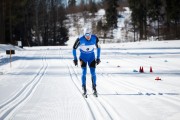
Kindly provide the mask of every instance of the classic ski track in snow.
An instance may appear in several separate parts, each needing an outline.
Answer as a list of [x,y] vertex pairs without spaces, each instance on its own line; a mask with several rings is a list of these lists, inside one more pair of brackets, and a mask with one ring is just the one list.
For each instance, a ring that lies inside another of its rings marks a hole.
[[[143,86],[135,85],[134,85],[128,81],[124,81],[123,79],[119,79],[119,81],[116,80],[111,74],[105,75],[103,74],[102,76],[105,78],[111,78],[111,82],[114,83],[111,85],[116,85],[118,86],[125,87],[134,91],[137,91],[137,96],[138,94],[141,95],[149,95],[147,96],[154,95],[166,95],[166,100],[169,101],[169,100],[173,102],[172,103],[180,102],[179,100],[180,99],[173,95],[170,96],[170,94],[163,92],[159,92],[152,89],[148,89]],[[119,93],[116,92],[117,96]],[[98,70],[100,70],[99,68]],[[104,82],[106,82],[105,80]],[[109,81],[108,83],[110,83]],[[135,92],[134,94],[136,94]],[[163,100],[165,100],[164,98]]]
[[[120,118],[119,114],[117,113],[115,109],[110,106],[109,103],[108,103],[99,96],[97,98],[92,94],[88,94],[88,98],[85,98],[85,101],[90,111],[93,118],[94,119],[108,119],[112,120]],[[78,82],[76,81],[82,81],[80,80],[79,80],[78,76],[73,66],[71,64],[71,67],[68,66],[71,78],[73,82],[77,88],[81,95],[82,93],[81,86],[81,82],[76,83]],[[87,91],[88,93],[92,93],[93,92],[89,92],[91,91],[89,90],[93,88],[89,86],[87,86]],[[81,69],[80,67],[79,69]],[[74,74],[74,78],[73,76]]]
[[[145,95],[149,96],[153,95],[151,96],[157,95],[162,96],[162,97],[157,98],[162,100],[161,101],[165,103],[170,104],[173,106],[176,106],[180,104],[180,101],[178,97],[172,93],[172,94],[166,92],[162,92],[156,91],[152,89],[148,89],[141,85],[141,86],[136,84],[136,85],[131,83],[131,82],[124,80],[121,78],[117,80],[116,81],[116,77],[114,77],[111,73],[105,74],[103,73],[103,69],[101,68],[97,68],[97,71],[101,71],[99,73],[99,78],[100,76],[104,78],[105,80],[104,82],[108,83],[110,87],[111,84],[113,89],[114,84],[115,85],[128,88],[130,90],[138,92],[136,93],[132,93],[135,95]],[[116,91],[114,91],[114,95],[121,95],[121,93],[119,93]],[[137,61],[133,61],[133,62],[137,62],[135,64],[139,63]],[[177,93],[177,95],[180,95],[180,93]],[[106,78],[108,78],[107,80],[106,82]],[[174,87],[175,87],[177,86],[172,86]],[[165,94],[165,97],[163,97],[164,96]],[[173,85],[169,85],[171,86]],[[101,93],[100,94],[101,96]]]
[[0,120],[8,119],[12,116],[13,112],[15,112],[17,108],[21,106],[21,104],[22,104],[28,100],[28,99],[34,91],[36,87],[44,75],[48,66],[47,62],[46,61],[46,57],[47,53],[46,53],[42,56],[42,60],[43,64],[39,71],[37,73],[32,80],[23,87],[16,95],[6,102],[0,105]]
[[[143,49],[139,48],[133,49],[122,49],[110,48],[112,47],[102,49],[101,62],[97,67],[96,71],[97,75],[97,85],[98,97],[93,96],[92,89],[92,85],[90,72],[88,67],[87,74],[87,88],[88,98],[84,98],[82,95],[81,76],[81,68],[79,64],[78,67],[74,66],[72,59],[72,48],[66,47],[43,47],[27,48],[30,50],[24,51],[24,56],[20,56],[18,60],[12,61],[15,65],[13,69],[7,71],[10,72],[2,76],[0,82],[1,93],[6,92],[7,88],[11,88],[8,95],[1,96],[0,111],[0,120],[11,120],[9,119],[22,120],[26,119],[31,120],[49,120],[53,119],[57,120],[61,119],[66,120],[78,120],[82,119],[95,120],[139,120],[178,120],[180,116],[179,112],[180,110],[180,102],[179,98],[180,94],[179,83],[179,74],[180,72],[178,59],[180,58],[179,54],[180,49],[174,49],[173,47],[166,50],[158,49]],[[144,67],[144,73],[138,73],[140,65]],[[159,81],[155,80],[156,75],[163,79]],[[148,72],[151,65],[153,68],[153,73]],[[17,82],[21,85],[12,85]],[[137,72],[133,72],[133,68],[137,70]],[[29,79],[25,80],[26,74]],[[168,63],[164,61],[168,59]],[[150,58],[149,55],[153,55]],[[28,63],[26,64],[26,59]]]
[[[166,93],[162,91],[162,92],[147,88],[144,87],[144,86],[132,84],[131,82],[121,79],[116,80],[116,77],[112,76],[112,74],[110,73],[104,73],[103,68],[100,67],[100,68],[97,67],[98,74],[98,78],[101,77],[104,79],[103,83],[107,83],[108,84],[113,88],[114,85],[124,87],[132,91],[134,91],[134,93],[130,93],[129,95],[141,95],[152,96],[156,95],[163,96],[158,98],[162,103],[166,103],[172,106],[174,106],[179,105],[179,101],[178,97],[171,95],[171,96]],[[95,107],[100,111],[102,111],[98,114],[100,115],[93,115],[96,116],[102,115],[100,116],[104,116],[105,113],[106,115],[105,119],[106,118],[113,119],[123,118],[124,117],[120,115],[112,105],[101,93],[101,87],[97,88],[100,90],[98,98],[94,98],[94,96],[92,96],[92,94],[87,97],[92,99],[88,100],[90,99],[84,99],[87,100],[90,104],[94,112]],[[130,59],[123,59],[123,61],[124,61],[135,64],[139,64],[139,63],[143,64],[147,64],[146,67],[148,66],[148,62],[141,59],[140,59],[137,61],[130,61]],[[81,84],[79,76],[75,70],[73,66],[72,67],[72,68],[76,77],[76,80],[79,81],[78,84]],[[167,66],[165,69],[164,66],[160,64],[160,65],[157,66],[164,69],[165,70],[172,69],[172,67],[171,66]],[[89,89],[90,91],[92,89],[90,85],[88,83],[87,87],[88,93],[90,93]],[[121,93],[117,92],[121,90],[115,90],[114,93],[114,95],[120,95]],[[150,65],[154,66],[158,64],[155,64],[151,63]],[[148,76],[151,76],[151,74],[148,75],[148,73],[142,73],[145,74]],[[101,66],[105,66],[107,65],[103,65]],[[107,80],[106,82],[106,78],[108,78]],[[154,73],[153,73],[154,75],[156,74]],[[91,100],[92,102],[89,101]],[[96,105],[91,105],[94,104]],[[131,57],[133,57],[132,55]],[[101,64],[103,64],[102,62]],[[174,85],[173,87],[175,87]],[[102,95],[102,97],[100,96]],[[105,112],[102,112],[103,111]]]
[[[82,92],[81,91],[83,91],[78,87],[77,83],[75,82],[75,80],[74,80],[75,78],[74,77],[77,77],[77,74],[75,73],[75,74],[73,74],[73,72],[71,71],[72,70],[72,65],[70,69],[69,65],[66,66],[68,67],[69,73],[70,74],[71,78],[72,81],[81,95],[82,95]],[[89,104],[86,100],[85,101],[89,109],[93,119],[95,119],[95,116],[94,116],[93,112]],[[84,99],[87,99],[87,98],[84,98]],[[75,75],[75,76],[74,75]],[[74,77],[73,76],[74,76]],[[83,97],[83,96],[82,96]]]

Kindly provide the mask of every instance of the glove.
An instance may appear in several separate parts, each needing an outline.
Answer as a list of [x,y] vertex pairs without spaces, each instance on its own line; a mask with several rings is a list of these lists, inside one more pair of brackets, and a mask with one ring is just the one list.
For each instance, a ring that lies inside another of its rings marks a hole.
[[78,64],[78,60],[73,60],[75,66],[79,65]]
[[96,63],[97,65],[101,62],[100,59],[96,59]]

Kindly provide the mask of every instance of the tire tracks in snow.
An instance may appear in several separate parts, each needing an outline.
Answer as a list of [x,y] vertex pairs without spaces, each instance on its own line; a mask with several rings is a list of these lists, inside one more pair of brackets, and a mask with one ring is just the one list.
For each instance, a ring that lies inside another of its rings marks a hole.
[[47,69],[48,65],[47,61],[46,60],[47,51],[44,55],[43,53],[42,60],[43,64],[42,66],[32,80],[28,83],[14,96],[7,101],[0,105],[0,120],[2,120],[10,118],[12,115],[17,109],[19,107],[28,100],[28,98],[34,93],[32,92],[36,90],[35,89],[40,81],[43,77]]

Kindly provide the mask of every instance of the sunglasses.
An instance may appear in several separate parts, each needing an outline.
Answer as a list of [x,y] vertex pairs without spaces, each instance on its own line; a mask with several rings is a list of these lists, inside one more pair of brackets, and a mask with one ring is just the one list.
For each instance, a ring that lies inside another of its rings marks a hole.
[[91,36],[91,34],[87,33],[86,32],[85,36]]

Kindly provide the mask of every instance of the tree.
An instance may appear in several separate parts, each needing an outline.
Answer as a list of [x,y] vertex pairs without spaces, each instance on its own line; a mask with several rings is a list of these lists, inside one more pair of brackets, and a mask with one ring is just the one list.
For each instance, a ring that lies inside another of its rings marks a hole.
[[11,1],[13,0],[8,0],[6,3],[6,7],[5,14],[6,14],[5,21],[5,35],[6,43],[16,44],[16,41],[21,40],[23,40],[25,36],[25,25],[24,27],[25,21],[25,10],[24,10],[26,2],[28,1],[26,0],[18,0],[15,2]]
[[49,19],[48,12],[47,13],[48,9],[48,5],[47,0],[45,3],[44,0],[39,0],[38,9],[38,22],[39,30],[38,28],[39,32],[39,33],[42,37],[43,41],[41,41],[41,45],[46,45],[44,46],[48,45],[48,31],[49,25],[48,27],[49,21],[48,23]]
[[[65,11],[63,5],[57,0],[16,0],[16,3],[12,0],[1,0],[0,5],[0,43],[3,43],[8,44],[6,43],[16,44],[17,41],[21,40],[24,46],[25,45],[48,45],[49,43],[49,39],[53,39],[54,44],[56,44],[58,35],[58,31],[60,27],[61,28],[66,32],[69,30],[65,30],[65,29],[63,21],[67,18],[65,17],[66,13],[61,11]],[[62,35],[60,36],[65,35],[66,38],[68,34],[60,34]],[[58,9],[61,7],[63,9]]]
[[136,26],[140,32],[140,39],[146,39],[146,35],[147,29],[146,31],[147,24],[148,22],[148,26],[155,25],[153,26],[157,34],[158,38],[164,35],[166,39],[176,39],[180,38],[180,31],[179,33],[180,27],[180,8],[179,10],[180,2],[177,0],[135,0],[128,0],[129,5],[132,12],[131,16],[134,27]]
[[57,40],[59,43],[59,45],[65,45],[65,41],[66,42],[69,40],[68,35],[68,29],[63,26],[58,28],[58,33]]
[[132,11],[131,17],[134,28],[134,33],[136,29],[135,30],[136,26],[139,30],[140,38],[140,40],[142,39],[146,39],[146,34],[147,18],[147,6],[146,8],[147,1],[145,0],[128,0],[129,4],[129,6]]
[[33,40],[35,36],[34,34],[34,30],[36,23],[36,16],[37,18],[36,13],[36,3],[35,1],[37,0],[27,0],[24,10],[25,12],[25,26],[26,28],[25,33],[25,37],[26,41],[25,39],[26,42],[23,42],[24,45],[28,45],[29,46],[34,44],[34,41]]
[[5,0],[1,0],[0,3],[0,27],[1,25],[0,30],[0,43],[5,43]]
[[90,1],[89,5],[90,7],[89,11],[93,14],[93,17],[94,15],[97,11],[97,6],[95,2],[91,0]]
[[160,19],[161,14],[161,10],[162,6],[163,5],[161,0],[150,0],[152,1],[148,1],[148,5],[146,6],[148,6],[148,10],[147,15],[149,19],[149,20],[151,23],[157,21],[157,34],[159,40],[159,33],[160,35],[159,30],[160,30],[159,25],[160,21],[161,17]]
[[[166,0],[165,4],[166,3],[165,11],[166,9],[166,23],[168,34],[169,35],[173,34],[172,35],[177,39],[178,38],[180,38],[180,31],[179,33],[180,29],[180,8],[179,10],[180,2],[177,0],[170,0],[172,1]],[[172,39],[172,37],[169,38]]]
[[117,10],[118,4],[118,0],[105,0],[106,4],[107,2],[106,15],[106,19],[108,28],[116,28],[117,26],[117,17],[118,15]]
[[76,0],[68,0],[68,6],[71,7],[75,7],[76,5]]
[[58,41],[60,45],[64,45],[66,41],[67,42],[69,40],[68,36],[68,32],[69,32],[67,28],[65,27],[64,20],[68,19],[66,17],[66,12],[64,6],[63,8],[63,4],[60,4],[58,8],[58,14],[57,18],[59,26],[58,27],[58,31],[57,29],[58,32],[57,37],[58,35],[57,40]]

